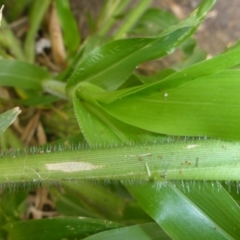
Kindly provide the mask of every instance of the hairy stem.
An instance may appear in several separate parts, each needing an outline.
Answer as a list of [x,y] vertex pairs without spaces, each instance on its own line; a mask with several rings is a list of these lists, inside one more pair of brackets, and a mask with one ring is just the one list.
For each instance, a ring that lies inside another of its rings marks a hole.
[[98,180],[108,181],[113,180],[137,183],[147,181],[190,180],[240,180],[240,144],[235,142],[228,142],[217,140],[174,140],[168,139],[163,142],[148,144],[133,144],[126,146],[107,146],[97,149],[93,149],[78,147],[74,150],[65,151],[55,145],[55,150],[47,150],[35,149],[30,153],[8,153],[2,154],[0,161],[0,182],[3,187],[16,183],[20,184],[41,182],[45,183],[58,182],[68,180]]
[[66,95],[65,89],[66,85],[65,83],[55,80],[44,80],[46,81],[42,81],[42,87],[44,91],[51,94],[59,97],[63,99],[68,99]]

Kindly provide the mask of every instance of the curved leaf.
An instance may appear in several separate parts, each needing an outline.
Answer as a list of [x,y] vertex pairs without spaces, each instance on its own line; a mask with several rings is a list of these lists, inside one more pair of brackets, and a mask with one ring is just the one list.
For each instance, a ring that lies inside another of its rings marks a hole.
[[41,81],[46,79],[49,78],[49,73],[40,67],[25,62],[12,60],[1,59],[0,62],[0,86],[9,86],[18,88],[23,89],[31,89],[40,90],[42,89],[41,85]]
[[164,183],[159,183],[149,183],[146,185],[127,185],[127,187],[147,213],[163,228],[172,239],[184,239],[188,240],[195,239],[237,239],[240,235],[240,208],[236,203],[219,183],[195,182],[183,182],[182,184]]
[[12,109],[5,112],[0,115],[0,134],[4,132],[14,121],[16,118],[21,112],[22,111],[18,108],[20,107],[16,107]]
[[238,90],[240,87],[240,70],[228,70],[212,76],[199,78],[180,87],[170,89],[163,91],[156,89],[152,92],[140,93],[120,99],[110,104],[101,105],[109,114],[119,120],[134,126],[147,130],[164,134],[187,136],[207,136],[228,139],[240,139],[240,125],[237,123],[240,122],[240,95]]
[[89,104],[89,102],[82,100],[82,91],[86,99],[87,97],[90,103],[93,99],[91,94],[87,94],[89,90],[92,94],[91,89],[96,94],[100,93],[96,91],[96,86],[84,82],[79,86],[78,91],[74,94],[73,99],[73,103],[74,109],[78,123],[83,134],[85,138],[90,145],[95,145],[105,143],[109,143],[116,142],[114,143],[132,142],[130,141],[139,142],[143,142],[156,140],[160,136],[153,133],[131,126],[120,121],[107,114],[98,106]]
[[116,89],[124,83],[126,79],[130,76],[135,67],[141,63],[152,59],[159,58],[167,54],[190,36],[196,29],[202,21],[206,14],[215,2],[214,0],[208,1],[204,0],[188,19],[173,27],[165,31],[157,38],[142,38],[119,40],[109,43],[91,52],[79,65],[68,81],[67,88],[68,91],[72,91],[72,88],[76,88],[81,81],[87,81],[111,91]]
[[64,39],[66,46],[68,50],[71,54],[75,52],[77,49],[80,43],[80,34],[79,32],[77,23],[71,11],[69,1],[63,0],[60,0],[56,1],[56,7],[58,16],[61,26],[63,30],[64,35]]

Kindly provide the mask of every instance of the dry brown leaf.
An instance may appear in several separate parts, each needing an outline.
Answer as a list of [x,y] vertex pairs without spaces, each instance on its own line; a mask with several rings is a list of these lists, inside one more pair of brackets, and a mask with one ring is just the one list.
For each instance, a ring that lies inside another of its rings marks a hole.
[[29,144],[34,135],[34,133],[35,133],[39,122],[40,112],[37,112],[33,118],[29,121],[21,137],[21,141],[22,141],[27,145]]
[[57,14],[56,9],[54,1],[51,5],[50,9],[49,18],[48,28],[52,46],[52,51],[54,62],[59,66],[64,69],[66,66],[66,52],[63,40],[63,37],[60,25]]
[[45,132],[43,127],[40,121],[38,124],[36,133],[39,146],[40,145],[42,145],[47,143],[47,140]]
[[0,25],[1,27],[2,14],[4,6],[3,4],[0,10]]
[[172,11],[178,18],[182,20],[186,17],[181,7],[172,0],[168,0],[169,6]]

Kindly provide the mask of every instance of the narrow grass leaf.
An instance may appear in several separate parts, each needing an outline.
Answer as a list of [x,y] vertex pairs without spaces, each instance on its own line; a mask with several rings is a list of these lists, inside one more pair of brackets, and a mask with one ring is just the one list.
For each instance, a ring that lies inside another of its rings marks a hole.
[[24,43],[24,49],[27,61],[31,63],[35,62],[34,61],[35,55],[35,40],[37,32],[39,29],[42,22],[44,16],[51,2],[50,0],[44,0],[40,1],[34,1],[32,6],[29,18],[30,23],[30,27],[26,37],[26,39]]
[[15,36],[5,19],[3,17],[2,22],[0,29],[0,41],[3,46],[7,47],[10,52],[16,59],[21,60],[26,60],[26,57],[22,49],[22,47],[19,41]]
[[77,49],[80,43],[80,32],[79,32],[77,23],[72,13],[70,6],[69,1],[63,0],[60,0],[56,1],[56,8],[61,27],[62,27],[63,32],[64,36],[64,41],[67,49],[70,54],[73,54]]
[[22,111],[18,108],[20,107],[16,107],[12,109],[5,112],[0,115],[0,134],[1,134],[13,123],[16,118],[21,112]]
[[[107,92],[103,92],[105,93],[94,98],[99,101],[105,103],[110,103],[114,101],[136,93],[138,92],[142,95],[146,94],[148,95],[155,91],[163,91],[178,87],[202,77],[211,76],[225,70],[235,66],[240,63],[239,53],[240,55],[240,46],[238,45],[230,50],[212,58],[208,60],[203,61],[179,71],[173,72],[166,75],[164,80],[161,75],[167,70],[163,70],[162,73],[160,72],[154,76],[150,76],[146,81],[148,82],[155,81],[150,84],[146,84],[134,88],[124,89],[119,91]],[[143,77],[139,77],[140,79]]]
[[28,89],[41,90],[41,81],[49,78],[49,73],[40,67],[24,62],[11,60],[1,59],[0,62],[0,85],[3,86],[9,86],[21,89]]

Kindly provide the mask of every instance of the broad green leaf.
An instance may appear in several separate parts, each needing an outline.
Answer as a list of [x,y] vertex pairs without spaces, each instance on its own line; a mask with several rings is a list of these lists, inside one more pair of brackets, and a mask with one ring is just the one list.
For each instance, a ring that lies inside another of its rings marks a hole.
[[[83,134],[88,143],[92,146],[93,145],[104,143],[109,143],[116,142],[114,143],[133,142],[144,142],[154,140],[159,137],[157,135],[138,128],[133,127],[117,120],[107,114],[98,106],[90,104],[92,100],[91,95],[87,93],[91,90],[97,94],[102,90],[96,91],[95,92],[96,86],[92,85],[88,83],[82,83],[78,90],[73,98],[73,103],[74,109],[78,123]],[[82,100],[82,97],[88,98],[89,102]]]
[[195,239],[237,239],[240,234],[240,208],[227,192],[219,183],[203,182],[193,182],[173,183],[159,183],[155,182],[144,185],[127,185],[127,187],[147,213],[159,224],[172,239],[184,239],[188,240]]
[[58,98],[58,97],[50,95],[42,95],[38,96],[32,97],[25,99],[16,100],[16,102],[23,105],[28,106],[50,105],[50,104],[55,102],[61,99]]
[[79,217],[56,217],[58,218],[33,220],[25,221],[13,222],[1,227],[8,232],[10,240],[42,240],[49,239],[53,240],[66,239],[81,239],[92,234],[103,231],[119,227],[119,224],[114,223],[104,220],[95,219]]
[[0,86],[9,86],[21,89],[28,89],[41,90],[41,81],[49,78],[49,76],[48,72],[38,66],[27,63],[24,62],[11,60],[1,59],[0,62]]
[[57,1],[56,2],[56,8],[61,27],[62,27],[64,36],[64,41],[66,45],[66,47],[70,54],[73,54],[77,49],[80,43],[80,34],[78,28],[77,23],[71,11],[69,1],[63,0],[59,0]]
[[181,70],[171,74],[164,79],[162,79],[160,71],[156,76],[160,75],[158,82],[154,76],[150,77],[156,81],[151,84],[147,84],[127,89],[123,89],[119,91],[105,92],[101,95],[95,96],[95,99],[103,103],[110,103],[114,101],[136,93],[143,95],[150,95],[154,92],[159,91],[169,90],[169,89],[178,87],[202,77],[205,77],[213,75],[230,68],[240,63],[240,57],[239,59],[240,50],[239,45],[234,48],[228,51],[210,59],[205,61],[200,62],[196,64]]
[[83,43],[75,55],[71,63],[68,67],[63,73],[58,76],[58,79],[66,81],[71,75],[78,67],[81,63],[84,58],[89,55],[90,52],[100,46],[107,42],[109,39],[109,37],[105,36],[94,35],[90,35]]
[[40,1],[34,1],[32,6],[31,9],[29,18],[30,26],[30,27],[27,33],[26,39],[24,45],[24,49],[26,56],[28,62],[32,63],[34,62],[35,52],[35,39],[37,32],[39,29],[40,25],[42,22],[44,16],[51,2],[50,0],[44,0]]
[[67,90],[71,95],[72,88],[77,88],[79,83],[83,81],[89,82],[111,91],[116,89],[125,82],[125,80],[129,77],[136,66],[145,61],[161,57],[167,54],[191,35],[196,29],[203,19],[206,14],[215,2],[214,0],[208,1],[204,0],[188,19],[177,25],[172,27],[168,30],[164,31],[158,38],[148,38],[144,39],[142,38],[119,40],[109,43],[91,52],[79,65],[68,81]]
[[157,240],[161,239],[162,240],[170,240],[171,238],[155,223],[145,223],[147,224],[143,224],[126,227],[119,228],[102,232],[103,233],[98,233],[93,235],[86,238],[83,239],[85,240],[113,240],[111,239],[118,240],[126,239],[139,240]]
[[[240,96],[238,90],[240,86],[240,70],[227,70],[218,74],[207,77],[203,77],[185,84],[180,87],[161,91],[160,89],[144,94],[136,94],[119,100],[107,105],[102,105],[107,112],[119,120],[131,125],[147,130],[164,134],[188,136],[208,136],[227,139],[240,139],[240,129],[237,124],[240,120]],[[171,74],[170,78],[175,74]]]
[[20,107],[16,107],[12,109],[5,112],[0,115],[0,134],[4,132],[14,121],[16,118],[21,112],[22,111],[18,108]]

